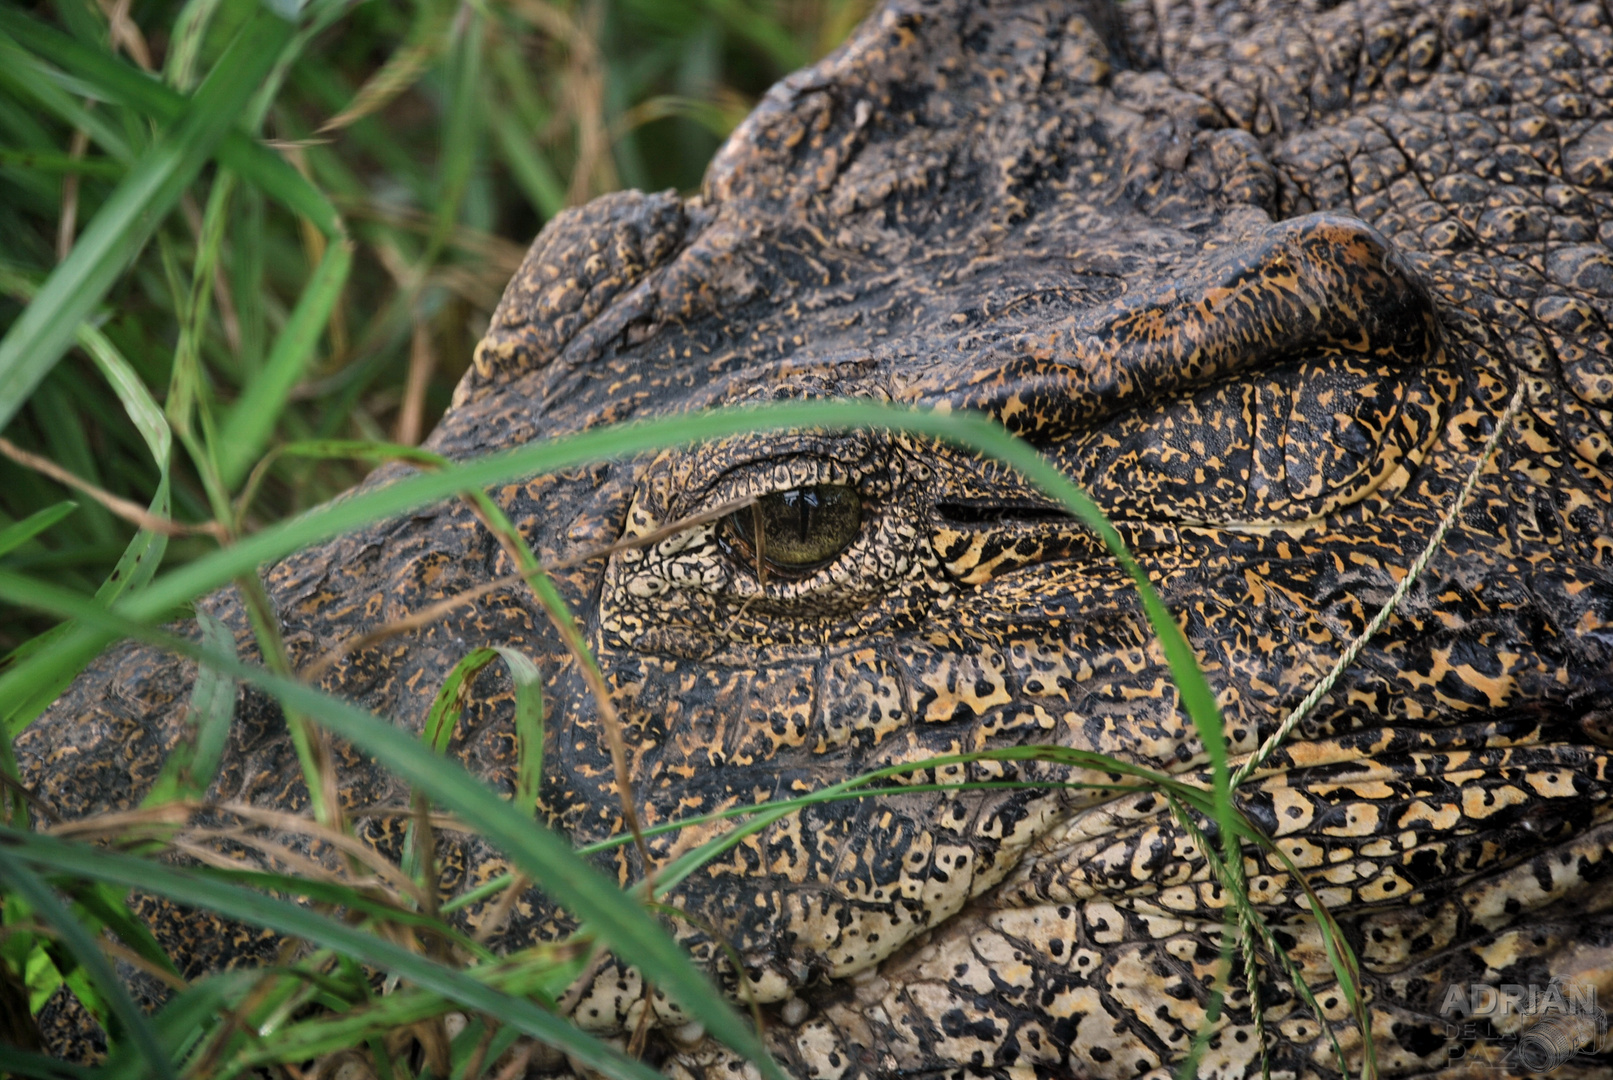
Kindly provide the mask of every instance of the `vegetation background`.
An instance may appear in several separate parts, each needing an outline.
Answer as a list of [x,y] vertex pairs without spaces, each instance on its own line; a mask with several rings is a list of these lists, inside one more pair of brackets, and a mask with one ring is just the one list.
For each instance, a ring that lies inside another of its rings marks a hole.
[[[202,457],[243,435],[253,456],[272,439],[348,438],[417,443],[440,416],[506,282],[541,225],[565,208],[618,188],[697,190],[710,155],[774,80],[834,49],[872,4],[870,0],[374,0],[308,5],[295,45],[254,90],[245,120],[328,199],[353,245],[351,268],[331,292],[327,319],[293,349],[275,348],[330,242],[308,218],[204,163],[87,314],[174,419],[173,394],[185,398]],[[28,296],[66,258],[119,186],[166,133],[164,125],[86,81],[84,71],[0,33],[0,333],[14,328]],[[86,354],[76,349],[24,395],[20,411],[0,424],[10,442],[142,507],[151,504],[160,473],[141,435]],[[194,92],[261,0],[54,0],[11,10],[57,29],[130,72],[143,72],[185,95]],[[88,498],[68,515],[4,555],[3,565],[91,593],[110,576],[135,527]],[[301,511],[353,485],[371,465],[284,457],[272,467],[245,513],[248,527]],[[0,458],[0,529],[61,502],[69,492],[34,468]],[[173,458],[172,516],[197,523],[216,515],[195,453]],[[0,606],[0,654],[15,648],[49,624],[40,615]],[[170,568],[215,546],[202,536],[173,538],[163,561]],[[237,493],[240,454],[222,457],[222,491]],[[252,431],[243,433],[234,404],[252,402]],[[24,383],[0,362],[0,382]]]

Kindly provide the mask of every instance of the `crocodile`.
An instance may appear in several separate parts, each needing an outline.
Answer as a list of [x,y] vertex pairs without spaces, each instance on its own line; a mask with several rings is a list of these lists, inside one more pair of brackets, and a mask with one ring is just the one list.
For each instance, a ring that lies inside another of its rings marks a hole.
[[[1469,480],[1472,494],[1405,597],[1289,736],[1238,788],[1236,804],[1314,887],[1354,953],[1379,1076],[1456,1078],[1506,1063],[1538,1015],[1452,1027],[1450,988],[1556,986],[1613,997],[1613,527],[1613,15],[1603,3],[1460,0],[1028,0],[888,0],[835,54],[779,83],[723,146],[696,195],[617,193],[557,216],[534,241],[429,446],[454,459],[630,419],[781,399],[855,398],[986,414],[1038,448],[1100,504],[1176,616],[1216,695],[1233,763],[1249,760],[1389,600]],[[916,435],[812,429],[604,462],[493,489],[578,615],[619,721],[638,819],[647,825],[811,791],[877,768],[998,748],[1054,743],[1202,781],[1210,762],[1129,579],[1091,533],[1013,469]],[[1211,1010],[1228,901],[1193,830],[1156,794],[1003,785],[822,803],[778,822],[670,890],[673,932],[734,993],[762,1003],[771,1052],[798,1077],[1170,1077],[1207,1023],[1199,1075],[1329,1077],[1362,1068],[1364,1044],[1303,889],[1273,852],[1246,850],[1247,892],[1317,999],[1313,1014],[1269,954]],[[599,703],[535,599],[516,583],[342,657],[319,684],[417,731],[447,671],[478,644],[508,645],[538,662],[549,707],[541,815],[579,845],[627,828]],[[275,564],[265,578],[294,665],[515,569],[470,509],[454,502],[356,532]],[[133,806],[156,774],[195,669],[140,645],[110,650],[16,743],[24,777],[64,817]],[[578,1024],[617,1038],[648,1029],[657,1062],[676,1076],[751,1075],[622,962],[607,959],[569,1004]],[[280,712],[243,690],[215,796],[296,810],[309,804]],[[511,785],[513,690],[491,667],[478,681],[450,753],[484,778]],[[272,955],[273,939],[151,901],[141,908],[190,973]],[[396,855],[404,823],[366,809],[407,804],[401,784],[349,754],[341,794],[367,842]],[[478,838],[443,836],[444,895],[507,869]],[[600,858],[625,883],[713,835],[693,828]],[[1045,763],[980,759],[924,774],[944,783],[1061,779]],[[512,949],[569,929],[536,891],[491,938]],[[1553,1075],[1607,1076],[1613,1057],[1591,1041]],[[256,655],[237,599],[222,593],[205,602]],[[1480,451],[1521,394],[1490,460]]]

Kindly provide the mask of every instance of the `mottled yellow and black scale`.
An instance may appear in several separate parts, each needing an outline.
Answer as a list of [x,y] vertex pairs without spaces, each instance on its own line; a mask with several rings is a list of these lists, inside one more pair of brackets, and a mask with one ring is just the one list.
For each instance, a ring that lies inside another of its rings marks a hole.
[[[719,154],[698,197],[620,193],[561,216],[537,239],[431,446],[458,457],[625,419],[770,399],[845,396],[986,411],[1043,449],[1104,506],[1182,623],[1224,707],[1233,754],[1251,753],[1372,618],[1430,536],[1520,381],[1529,399],[1436,559],[1318,709],[1240,792],[1239,801],[1330,906],[1359,958],[1382,1076],[1463,1077],[1436,1006],[1449,984],[1578,981],[1613,997],[1613,528],[1613,22],[1605,5],[1471,0],[1221,0],[1122,4],[897,0],[875,13],[842,51],[775,88]],[[861,527],[825,565],[768,574],[729,523],[704,524],[558,576],[587,629],[622,717],[640,819],[649,824],[811,791],[875,767],[994,747],[1056,742],[1203,779],[1207,761],[1127,580],[1093,540],[1008,469],[920,439],[807,433],[728,441],[504,486],[493,493],[551,563],[746,497],[832,486],[856,490]],[[1226,902],[1195,843],[1154,796],[1059,790],[908,794],[815,806],[749,839],[673,889],[674,931],[721,979],[767,1003],[771,1047],[798,1077],[1166,1077],[1207,1015]],[[543,814],[580,843],[623,829],[600,718],[579,674],[530,598],[513,587],[341,663],[323,684],[416,730],[447,670],[474,646],[512,644],[541,663],[549,709]],[[270,589],[296,661],[512,569],[469,512],[450,504],[344,538],[273,567]],[[64,815],[133,804],[159,769],[191,670],[126,646],[106,656],[17,746],[27,775]],[[608,964],[572,1011],[585,1026],[625,1039],[652,1008],[660,1062],[673,1074],[713,1078],[743,1072],[625,966]],[[1325,1024],[1358,1068],[1362,1046],[1299,888],[1275,859],[1249,852],[1250,893],[1317,991]],[[296,809],[307,803],[279,713],[245,693],[219,795]],[[1334,1077],[1331,1040],[1264,956],[1262,996],[1273,1076]],[[497,786],[513,788],[512,689],[488,668],[456,735],[454,753]],[[152,920],[196,970],[269,956],[275,943],[149,902]],[[1243,1078],[1259,1070],[1253,1010],[1240,987],[1217,1022],[1200,1075]],[[407,804],[398,786],[348,754],[342,787],[367,839],[396,853],[403,826],[365,809]],[[475,838],[443,837],[445,891],[490,878],[504,865]],[[510,949],[569,926],[534,890],[496,940]],[[925,780],[1068,778],[1049,766],[1004,763],[942,769]],[[650,843],[658,865],[712,836],[694,828]],[[626,884],[646,868],[624,847],[605,864]],[[1560,1075],[1605,1076],[1613,1061],[1580,1056]],[[1503,1052],[1502,1040],[1461,1046],[1467,1062]],[[236,600],[208,601],[247,638]]]

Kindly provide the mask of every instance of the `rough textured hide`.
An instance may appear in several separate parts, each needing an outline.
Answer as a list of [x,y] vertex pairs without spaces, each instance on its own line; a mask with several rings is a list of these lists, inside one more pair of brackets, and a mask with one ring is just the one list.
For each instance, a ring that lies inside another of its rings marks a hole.
[[[1589,982],[1613,996],[1609,514],[1613,479],[1613,22],[1602,3],[1225,0],[1006,4],[902,1],[880,9],[839,53],[778,85],[719,155],[698,198],[622,193],[561,216],[537,238],[431,447],[457,457],[623,419],[771,398],[850,396],[986,410],[1044,449],[1114,517],[1205,662],[1237,754],[1255,749],[1375,613],[1429,536],[1519,381],[1530,396],[1442,553],[1318,711],[1240,793],[1240,804],[1312,878],[1360,957],[1383,1076],[1450,1076],[1508,1043],[1450,1041],[1436,1006],[1449,984]],[[1128,583],[1095,542],[1007,469],[903,436],[752,437],[510,485],[494,493],[545,560],[557,561],[737,498],[833,486],[857,491],[861,525],[823,566],[761,575],[739,524],[714,523],[562,573],[623,715],[640,813],[646,824],[813,789],[871,768],[952,752],[1052,741],[1191,775],[1206,761]],[[1059,791],[925,794],[817,806],[753,839],[675,889],[676,933],[733,988],[738,980],[712,934],[739,950],[778,1057],[799,1077],[1168,1075],[1206,1014],[1225,898],[1160,799]],[[514,588],[344,661],[322,683],[416,731],[448,667],[480,643],[513,644],[541,662],[551,704],[543,812],[580,843],[623,828],[607,749],[583,681],[530,598]],[[274,566],[268,580],[296,661],[512,569],[467,510],[452,504],[343,538]],[[27,776],[64,815],[132,805],[157,773],[191,670],[138,647],[104,656],[17,745]],[[307,802],[278,711],[246,693],[217,795],[296,809]],[[1251,892],[1314,986],[1332,1032],[1358,1060],[1360,1046],[1299,891],[1272,859],[1249,857]],[[1262,990],[1274,1076],[1335,1076],[1329,1041],[1268,964]],[[512,785],[511,690],[490,668],[452,751],[494,784]],[[266,955],[273,943],[151,902],[146,912],[194,970]],[[1259,1074],[1250,1001],[1230,996],[1200,1068],[1205,1077]],[[574,1011],[590,1029],[630,1031],[646,1006],[636,973],[608,966]],[[738,1067],[710,1044],[661,1038],[664,1066],[678,1075],[724,1077]],[[500,873],[500,859],[473,839],[446,839],[445,891]],[[354,757],[341,763],[351,811],[405,801],[398,787]],[[508,948],[566,928],[536,893],[500,936]],[[945,771],[939,779],[1052,776],[1051,769],[1003,764]],[[694,829],[650,844],[659,863],[709,836]],[[365,835],[396,853],[402,825],[374,817]],[[1579,1057],[1561,1075],[1605,1075],[1608,1060]],[[626,882],[644,870],[626,847],[610,866]],[[210,601],[251,646],[235,600]],[[665,1031],[681,1017],[652,1001]]]

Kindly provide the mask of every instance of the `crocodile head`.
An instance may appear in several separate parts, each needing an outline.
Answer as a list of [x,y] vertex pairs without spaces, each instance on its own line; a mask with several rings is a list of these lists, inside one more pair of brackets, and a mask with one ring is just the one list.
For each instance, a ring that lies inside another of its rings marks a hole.
[[[1499,1019],[1477,1035],[1448,1028],[1450,986],[1571,984],[1613,993],[1610,791],[1613,403],[1613,32],[1603,8],[1283,2],[1192,5],[975,4],[888,4],[838,54],[778,86],[725,147],[697,198],[622,193],[561,216],[535,242],[431,445],[456,458],[620,420],[771,400],[847,397],[986,413],[1040,449],[1102,506],[1176,615],[1218,697],[1235,762],[1268,740],[1379,612],[1471,480],[1455,524],[1385,623],[1238,793],[1238,805],[1312,885],[1359,959],[1381,1076],[1428,1075],[1506,1053],[1533,1018]],[[1203,780],[1207,758],[1129,580],[1092,534],[1014,470],[932,440],[890,432],[750,435],[513,484],[494,492],[578,610],[605,681],[639,821],[647,826],[810,792],[877,768],[990,749],[1053,743]],[[1068,771],[1026,761],[977,761],[921,771],[898,793],[813,805],[746,840],[669,890],[677,933],[714,972],[771,1008],[771,1047],[797,1075],[838,1078],[955,1071],[1103,1078],[1169,1074],[1209,1017],[1226,903],[1198,843],[1157,795],[1066,786],[946,789],[961,782],[1071,780]],[[483,642],[520,647],[544,667],[550,707],[542,811],[580,844],[624,830],[624,801],[599,700],[529,594],[511,585],[412,633],[346,656],[324,685],[417,727],[451,665]],[[454,504],[358,533],[280,563],[269,580],[295,660],[513,569],[471,513]],[[1333,1075],[1335,1036],[1357,1069],[1362,1047],[1302,889],[1275,855],[1248,850],[1249,894],[1322,1007],[1319,1024],[1268,951],[1257,960],[1260,1007],[1234,989],[1214,1023],[1203,1075],[1245,1075],[1261,1055],[1287,1075]],[[17,746],[45,797],[76,813],[136,799],[127,757],[155,762],[184,672],[132,646],[104,658]],[[650,1008],[677,1072],[715,1075],[731,1065],[624,964],[608,964],[572,1007],[585,1027],[631,1032]],[[297,766],[273,707],[246,696],[219,793],[300,806]],[[511,696],[489,673],[453,751],[484,777],[510,783]],[[700,825],[610,856],[625,883],[726,828]],[[253,948],[198,935],[157,904],[152,915],[201,967]],[[445,889],[498,872],[499,856],[470,839],[450,844]],[[567,927],[535,897],[499,931],[510,947]],[[346,773],[354,812],[402,798],[392,782],[361,765]],[[1488,462],[1480,451],[1518,390],[1524,401]],[[397,819],[376,818],[367,835],[395,850]],[[78,742],[74,772],[49,763]]]

